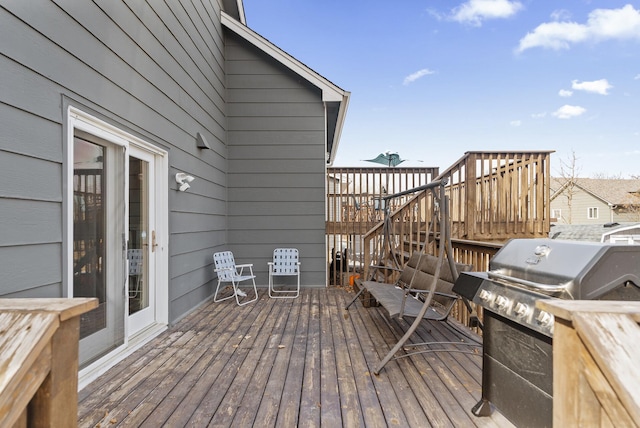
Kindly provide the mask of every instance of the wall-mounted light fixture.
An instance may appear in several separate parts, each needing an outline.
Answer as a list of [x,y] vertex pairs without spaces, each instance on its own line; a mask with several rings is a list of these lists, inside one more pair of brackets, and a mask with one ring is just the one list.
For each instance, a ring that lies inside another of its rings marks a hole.
[[193,182],[195,178],[185,173],[177,173],[175,177],[176,182],[180,185],[179,186],[178,190],[182,192],[183,192],[190,188],[190,184],[189,183]]
[[210,147],[207,141],[203,135],[199,132],[198,132],[196,136],[196,146],[200,149],[210,149]]

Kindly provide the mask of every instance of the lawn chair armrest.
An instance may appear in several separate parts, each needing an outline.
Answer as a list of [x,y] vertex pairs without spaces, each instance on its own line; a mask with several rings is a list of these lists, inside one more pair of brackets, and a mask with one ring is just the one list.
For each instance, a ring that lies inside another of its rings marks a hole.
[[245,267],[248,267],[251,275],[253,275],[253,269],[252,271],[253,264],[237,264],[236,267],[238,274],[238,275],[242,275]]

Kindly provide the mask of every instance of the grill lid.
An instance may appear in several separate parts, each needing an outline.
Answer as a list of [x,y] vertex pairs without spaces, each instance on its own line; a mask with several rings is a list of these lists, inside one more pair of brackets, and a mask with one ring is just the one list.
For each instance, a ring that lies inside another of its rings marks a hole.
[[596,299],[613,289],[629,282],[640,288],[640,246],[545,239],[514,239],[509,241],[498,251],[489,264],[489,277],[497,281],[504,281],[553,296],[568,299],[582,299],[587,300]]

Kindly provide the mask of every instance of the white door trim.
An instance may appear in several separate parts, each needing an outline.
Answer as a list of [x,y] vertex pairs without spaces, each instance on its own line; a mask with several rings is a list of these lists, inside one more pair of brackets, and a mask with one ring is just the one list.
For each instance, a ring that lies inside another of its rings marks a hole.
[[[169,184],[167,179],[169,170],[168,159],[168,152],[150,143],[75,107],[69,106],[67,110],[66,146],[66,168],[64,172],[66,184],[65,195],[65,225],[64,248],[66,264],[70,264],[73,259],[73,184],[73,152],[74,130],[82,130],[124,148],[128,160],[129,147],[133,145],[153,154],[155,159],[156,215],[156,241],[157,241],[155,270],[156,288],[156,319],[154,324],[132,336],[129,335],[127,319],[123,320],[125,327],[125,340],[124,345],[81,370],[79,376],[83,380],[78,386],[85,385],[105,371],[118,360],[167,328],[169,315],[168,270],[168,196]],[[73,296],[73,269],[66,267],[63,279],[63,289],[67,296]],[[124,317],[128,318],[127,312]]]

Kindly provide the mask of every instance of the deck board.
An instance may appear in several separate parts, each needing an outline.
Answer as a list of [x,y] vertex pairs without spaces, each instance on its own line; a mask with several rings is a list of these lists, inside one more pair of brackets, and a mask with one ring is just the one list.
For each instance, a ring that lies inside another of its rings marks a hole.
[[[362,426],[373,427],[400,426],[463,426],[502,427],[511,425],[497,412],[489,418],[477,418],[471,414],[471,407],[481,398],[481,352],[475,355],[452,352],[430,352],[390,361],[377,377],[372,371],[407,328],[407,321],[389,319],[381,308],[365,308],[358,302],[347,311],[344,307],[353,294],[341,289],[325,289],[303,289],[298,299],[270,299],[262,289],[258,302],[238,308],[233,301],[207,303],[181,320],[169,330],[147,344],[83,389],[79,395],[79,426],[253,426],[278,427]],[[424,321],[412,338],[413,342],[459,340],[460,334],[441,323]]]
[[[358,338],[358,343],[353,346],[359,348],[363,358],[368,364],[364,379],[368,380],[373,387],[378,402],[373,404],[379,406],[379,412],[383,413],[386,424],[390,426],[419,426],[419,422],[423,424],[426,418],[413,394],[403,394],[404,391],[411,391],[405,378],[395,371],[388,372],[384,371],[378,376],[372,376],[373,367],[370,362],[376,362],[381,360],[390,348],[378,333],[366,308],[357,311],[349,310],[346,317],[352,324]],[[401,402],[408,404],[410,408],[420,409],[418,418],[414,418],[410,415],[405,415]],[[346,302],[343,298],[340,307],[346,306]],[[371,390],[365,392],[371,395]]]
[[310,293],[304,293],[298,298],[302,301],[297,306],[299,311],[295,330],[291,329],[293,335],[289,357],[289,365],[282,393],[276,426],[295,426],[298,422],[298,418],[300,413],[299,406],[290,406],[286,403],[300,403],[302,396],[302,388],[305,370],[305,357],[307,353],[307,347],[309,330],[310,308]]

